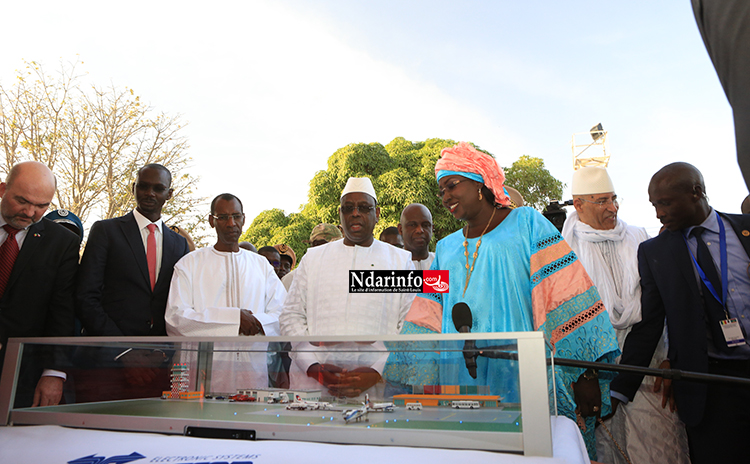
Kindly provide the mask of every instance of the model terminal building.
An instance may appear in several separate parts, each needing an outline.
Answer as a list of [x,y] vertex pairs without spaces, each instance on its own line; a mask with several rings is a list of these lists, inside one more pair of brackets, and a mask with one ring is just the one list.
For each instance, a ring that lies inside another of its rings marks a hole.
[[398,394],[393,396],[393,403],[397,406],[404,406],[410,403],[420,403],[424,406],[451,406],[453,401],[478,401],[482,407],[498,407],[501,399],[499,395],[489,395],[489,386],[428,385],[412,386],[412,394]]

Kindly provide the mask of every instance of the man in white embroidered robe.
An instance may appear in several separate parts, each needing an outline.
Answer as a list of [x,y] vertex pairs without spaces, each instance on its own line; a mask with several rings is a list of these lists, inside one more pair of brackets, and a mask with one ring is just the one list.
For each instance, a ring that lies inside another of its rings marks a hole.
[[[349,293],[349,270],[414,270],[410,253],[374,239],[373,230],[379,216],[376,195],[369,178],[350,178],[341,196],[340,217],[345,239],[308,249],[298,267],[280,318],[282,335],[361,335],[398,334],[415,295],[406,293]],[[371,397],[379,397],[383,392],[373,386],[383,386],[380,375],[387,359],[383,344],[344,343],[324,346],[312,346],[308,342],[294,345],[293,361],[290,371],[291,388],[320,388],[335,396],[356,397],[368,392]]]
[[[574,251],[596,285],[617,335],[619,346],[622,350],[625,338],[632,326],[641,321],[641,292],[637,253],[639,244],[649,238],[645,228],[628,225],[617,217],[619,206],[614,187],[606,169],[598,167],[584,167],[574,173],[571,189],[573,194],[575,211],[567,218],[563,228],[562,235]],[[683,426],[674,412],[662,408],[660,393],[654,391],[654,378],[647,376],[633,402],[620,408],[607,424],[617,441],[633,462],[648,462],[659,456],[659,462],[689,463],[687,439]],[[626,463],[607,433],[597,428],[598,461],[609,463]],[[666,332],[655,352],[650,367],[658,367],[667,357]]]
[[[171,285],[165,317],[168,335],[204,337],[250,335],[279,335],[278,318],[287,292],[264,256],[239,248],[238,242],[244,222],[241,201],[231,194],[221,194],[212,203],[209,221],[217,233],[217,245],[189,253],[176,264]],[[247,388],[264,388],[268,387],[266,350],[268,343],[215,343],[210,391],[228,393]]]

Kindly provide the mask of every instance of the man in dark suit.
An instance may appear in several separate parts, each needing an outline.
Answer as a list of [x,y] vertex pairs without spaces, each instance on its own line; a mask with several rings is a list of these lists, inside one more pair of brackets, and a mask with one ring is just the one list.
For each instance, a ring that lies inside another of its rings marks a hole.
[[[169,287],[175,263],[189,251],[187,241],[162,223],[161,214],[164,203],[172,197],[171,174],[163,165],[149,164],[139,170],[137,180],[132,186],[137,206],[135,210],[121,217],[96,222],[91,229],[81,263],[76,296],[76,309],[86,335],[103,336],[166,336],[164,317]],[[135,350],[110,358],[110,363],[116,357],[118,362],[127,367],[157,366],[163,359],[163,353]],[[132,384],[148,384],[154,379],[148,370],[129,370],[128,382]]]
[[[649,187],[649,197],[658,217],[667,230],[658,236],[641,244],[638,255],[642,289],[642,321],[634,326],[625,343],[621,363],[648,366],[666,320],[669,339],[669,360],[675,369],[750,378],[750,349],[745,340],[750,327],[750,257],[750,216],[719,214],[708,205],[702,175],[696,168],[686,163],[674,163],[664,167],[652,177]],[[750,434],[750,389],[721,384],[676,381],[664,391],[663,405],[674,400],[688,433],[691,459],[694,464],[709,462],[744,462],[748,457],[747,438]],[[611,384],[612,396],[631,401],[643,377],[632,374],[620,374]]]
[[[0,281],[0,371],[1,373],[8,337],[72,336],[74,328],[73,292],[78,261],[78,237],[62,226],[42,218],[55,194],[55,177],[46,165],[36,162],[23,162],[11,168],[5,183],[0,183]],[[51,352],[39,347],[29,347],[40,357],[29,365],[22,364],[15,406],[42,406],[58,404],[61,398],[66,373],[49,369],[55,367]]]

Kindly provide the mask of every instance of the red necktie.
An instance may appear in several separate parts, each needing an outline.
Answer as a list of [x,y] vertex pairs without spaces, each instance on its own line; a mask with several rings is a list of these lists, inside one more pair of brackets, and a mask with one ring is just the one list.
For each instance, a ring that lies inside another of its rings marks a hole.
[[16,259],[19,253],[19,248],[15,236],[20,231],[6,224],[3,227],[9,235],[0,247],[0,295],[4,294],[5,289],[14,265]]
[[150,224],[147,226],[149,230],[149,235],[147,239],[147,258],[148,268],[150,279],[151,288],[153,291],[157,277],[156,272],[156,241],[155,234],[156,224]]

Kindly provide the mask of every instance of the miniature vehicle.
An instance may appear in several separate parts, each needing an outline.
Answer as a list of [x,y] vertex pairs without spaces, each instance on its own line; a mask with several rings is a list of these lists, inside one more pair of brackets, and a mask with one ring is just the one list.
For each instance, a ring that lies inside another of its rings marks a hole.
[[463,400],[458,400],[456,401],[452,401],[451,406],[452,408],[461,409],[477,409],[481,407],[479,401]]
[[206,399],[212,399],[215,397],[211,396],[213,395],[207,394],[203,397]]
[[407,403],[406,405],[406,409],[409,410],[422,410],[422,404],[418,402],[414,403]]
[[283,392],[270,392],[268,395],[267,403],[270,404],[280,403],[283,404],[289,403],[289,399],[287,393]]
[[213,399],[221,400],[225,400],[227,398],[223,396],[217,396]]
[[230,402],[252,402],[256,401],[256,397],[251,397],[245,394],[237,394],[229,397]]
[[369,396],[367,396],[368,402],[368,407],[370,411],[375,412],[394,412],[395,406],[392,402],[384,403],[373,403],[369,402]]
[[286,408],[288,410],[308,410],[330,409],[330,403],[326,402],[313,401],[303,400],[299,395],[295,395],[295,401],[287,405]]

